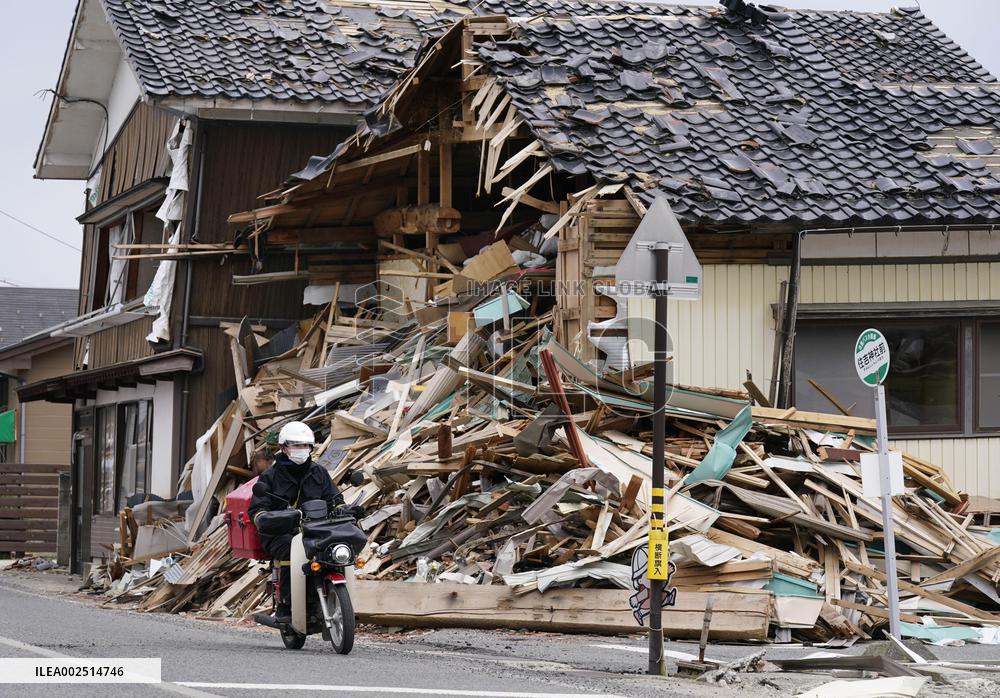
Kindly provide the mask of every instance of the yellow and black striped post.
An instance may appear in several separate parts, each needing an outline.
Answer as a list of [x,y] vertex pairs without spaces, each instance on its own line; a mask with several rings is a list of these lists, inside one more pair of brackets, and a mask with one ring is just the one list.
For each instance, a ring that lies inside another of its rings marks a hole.
[[653,249],[656,285],[655,296],[654,357],[653,451],[652,468],[652,500],[649,541],[649,556],[647,574],[650,581],[649,652],[649,662],[648,673],[662,676],[665,672],[663,649],[662,614],[664,590],[668,569],[667,534],[664,524],[664,475],[665,461],[667,366],[668,357],[667,316],[667,291],[669,247],[665,244],[657,244]]

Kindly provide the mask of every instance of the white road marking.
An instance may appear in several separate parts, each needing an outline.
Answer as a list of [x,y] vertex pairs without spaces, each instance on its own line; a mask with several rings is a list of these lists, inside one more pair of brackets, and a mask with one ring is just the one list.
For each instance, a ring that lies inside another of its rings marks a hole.
[[[648,655],[648,649],[644,647],[610,644],[590,644],[591,647],[606,649],[611,649],[638,653]],[[664,649],[664,656],[667,657],[689,661],[693,661],[698,659],[697,655],[687,653],[668,650]],[[723,663],[718,660],[711,659],[706,657],[705,661],[711,663]]]
[[474,698],[625,698],[614,694],[599,694],[495,691],[431,688],[336,685],[314,684],[277,684],[255,683],[203,682],[178,682],[183,686],[199,688],[258,690],[311,691],[395,694],[446,696],[468,696]]
[[[0,644],[47,658],[76,659],[81,658],[65,654],[10,638],[0,636]],[[215,694],[199,691],[192,687],[178,683],[163,682],[158,684],[142,684],[143,688],[158,688],[165,691],[195,698],[221,698]]]

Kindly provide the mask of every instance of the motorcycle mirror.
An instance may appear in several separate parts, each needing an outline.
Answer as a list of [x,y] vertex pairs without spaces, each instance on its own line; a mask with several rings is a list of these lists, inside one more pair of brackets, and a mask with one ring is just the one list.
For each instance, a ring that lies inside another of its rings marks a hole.
[[360,471],[352,471],[349,476],[350,483],[354,486],[360,486],[364,481],[364,474]]

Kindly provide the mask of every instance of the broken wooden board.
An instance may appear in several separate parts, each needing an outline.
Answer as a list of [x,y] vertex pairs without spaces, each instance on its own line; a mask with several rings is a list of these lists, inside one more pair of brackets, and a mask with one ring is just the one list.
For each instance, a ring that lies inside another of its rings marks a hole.
[[[579,632],[603,634],[646,633],[647,629],[636,624],[629,605],[630,591],[611,589],[554,589],[542,594],[535,592],[517,595],[509,587],[496,585],[427,584],[357,580],[352,591],[352,599],[359,622],[380,625],[398,625],[410,627],[456,627],[490,629],[519,629],[558,632]],[[743,593],[713,591],[712,638],[722,640],[765,640],[772,616],[769,592]],[[700,638],[708,593],[692,592],[677,595],[677,605],[663,612],[664,636],[673,639]]]

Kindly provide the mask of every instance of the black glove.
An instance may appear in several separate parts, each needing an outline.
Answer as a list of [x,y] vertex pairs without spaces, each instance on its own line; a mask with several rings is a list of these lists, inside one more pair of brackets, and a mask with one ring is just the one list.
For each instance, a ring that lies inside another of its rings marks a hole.
[[286,510],[269,511],[259,512],[255,518],[254,522],[259,532],[268,535],[281,535],[293,532],[299,526],[301,518],[301,514],[299,510],[295,509],[284,509]]
[[349,516],[358,519],[363,517],[366,512],[364,507],[359,505],[344,505],[337,508],[335,512],[335,516],[340,517],[345,517]]

